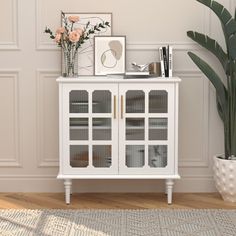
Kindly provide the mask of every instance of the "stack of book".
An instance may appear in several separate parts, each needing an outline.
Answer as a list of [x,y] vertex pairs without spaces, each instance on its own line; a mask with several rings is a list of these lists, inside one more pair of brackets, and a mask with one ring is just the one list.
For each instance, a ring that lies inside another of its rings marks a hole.
[[169,46],[164,46],[159,48],[159,53],[161,68],[161,77],[172,77],[173,63],[173,56],[172,47],[168,45]]

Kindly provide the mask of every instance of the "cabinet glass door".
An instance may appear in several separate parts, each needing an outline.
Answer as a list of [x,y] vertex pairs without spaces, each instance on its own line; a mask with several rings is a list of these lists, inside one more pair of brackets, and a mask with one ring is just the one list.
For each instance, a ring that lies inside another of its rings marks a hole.
[[109,168],[112,166],[113,162],[111,155],[112,155],[112,145],[106,145],[113,140],[112,139],[112,95],[111,91],[107,90],[96,90],[92,92],[92,99],[93,103],[92,112],[92,141],[95,145],[92,145],[92,164],[94,168]]
[[168,168],[171,168],[172,163],[169,164],[170,148],[171,132],[175,133],[169,130],[170,124],[173,124],[173,119],[170,118],[171,112],[170,110],[171,102],[173,103],[173,96],[169,94],[170,92],[168,86],[152,89],[158,86],[155,86],[146,84],[144,85],[135,85],[135,89],[133,89],[133,85],[129,85],[125,84],[125,85],[120,86],[121,106],[120,138],[119,142],[120,142],[121,155],[120,170],[122,174],[163,174],[169,172]]
[[68,172],[71,174],[75,173],[86,174],[117,174],[118,170],[118,137],[116,132],[118,128],[117,114],[117,102],[116,98],[118,95],[118,86],[110,84],[109,86],[103,85],[98,85],[95,90],[89,85],[82,85],[77,88],[70,89],[68,100],[68,120],[69,132],[68,136],[69,148],[68,153],[69,161],[67,165]]

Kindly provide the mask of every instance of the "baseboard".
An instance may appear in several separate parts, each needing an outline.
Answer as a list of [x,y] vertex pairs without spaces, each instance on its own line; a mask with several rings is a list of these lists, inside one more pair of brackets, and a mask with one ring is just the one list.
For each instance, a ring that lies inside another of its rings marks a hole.
[[[164,180],[73,180],[73,192],[160,192],[164,191]],[[46,177],[48,176],[41,177],[37,176],[25,177],[21,177],[17,176],[19,177],[0,178],[0,191],[3,192],[63,192],[64,190],[63,184],[63,180],[59,180],[54,177]],[[181,179],[175,181],[174,192],[216,192],[216,191],[212,177],[184,177]]]

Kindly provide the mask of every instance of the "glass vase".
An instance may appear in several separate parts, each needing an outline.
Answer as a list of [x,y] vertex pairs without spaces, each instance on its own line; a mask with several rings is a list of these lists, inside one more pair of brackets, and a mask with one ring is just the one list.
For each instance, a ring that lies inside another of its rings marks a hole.
[[62,76],[65,77],[78,77],[78,50],[71,48],[72,49],[68,50],[63,49],[62,52]]

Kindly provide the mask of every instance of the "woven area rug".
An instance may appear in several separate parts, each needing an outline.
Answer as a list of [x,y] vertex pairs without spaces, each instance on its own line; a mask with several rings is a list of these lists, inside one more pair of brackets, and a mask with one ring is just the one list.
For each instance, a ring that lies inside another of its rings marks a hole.
[[0,210],[0,235],[23,236],[33,235],[50,236],[108,236],[157,236],[161,235],[166,236],[236,236],[236,210]]

